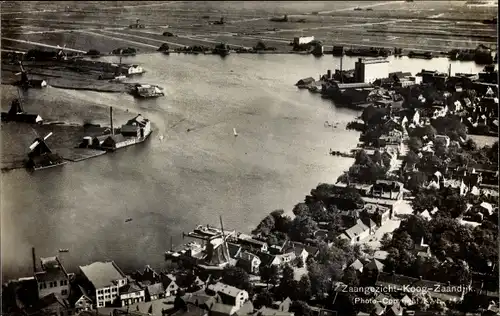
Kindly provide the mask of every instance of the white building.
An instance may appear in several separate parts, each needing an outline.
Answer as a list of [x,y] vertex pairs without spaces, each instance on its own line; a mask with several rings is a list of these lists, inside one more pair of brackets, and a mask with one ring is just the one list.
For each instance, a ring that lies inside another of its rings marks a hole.
[[38,290],[39,298],[42,298],[48,295],[53,293],[58,295],[65,299],[67,299],[69,295],[70,286],[69,281],[69,276],[61,263],[57,257],[49,257],[45,258],[41,258],[41,264],[42,272],[36,272],[34,276],[37,282],[38,286]]
[[221,298],[224,304],[231,305],[240,308],[249,298],[248,292],[226,284],[218,282],[219,283],[208,285],[208,289],[218,294]]
[[128,75],[141,74],[144,72],[143,68],[141,66],[135,65],[133,65],[128,68]]
[[375,80],[389,77],[389,62],[385,59],[377,58],[379,59],[367,59],[359,58],[355,65],[355,76],[356,82],[364,83],[368,83],[372,84]]
[[145,290],[141,288],[137,285],[134,283],[130,282],[120,288],[119,289],[119,296],[120,302],[122,307],[131,305],[136,303],[145,302]]
[[312,43],[310,42],[314,41],[314,36],[311,36],[307,37],[295,37],[293,42],[295,46],[296,45],[302,45]]
[[79,267],[82,275],[92,284],[94,292],[92,295],[95,295],[95,302],[97,307],[103,307],[107,304],[113,303],[119,296],[119,289],[128,283],[127,278],[124,274],[113,261],[109,262],[95,262],[89,265]]

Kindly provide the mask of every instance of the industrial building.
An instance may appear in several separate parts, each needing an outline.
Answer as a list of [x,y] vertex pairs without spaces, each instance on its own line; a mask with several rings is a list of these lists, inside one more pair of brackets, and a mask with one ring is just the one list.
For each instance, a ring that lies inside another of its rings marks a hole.
[[355,81],[363,83],[373,83],[376,79],[389,78],[389,63],[385,58],[377,59],[369,59],[359,58],[355,65]]

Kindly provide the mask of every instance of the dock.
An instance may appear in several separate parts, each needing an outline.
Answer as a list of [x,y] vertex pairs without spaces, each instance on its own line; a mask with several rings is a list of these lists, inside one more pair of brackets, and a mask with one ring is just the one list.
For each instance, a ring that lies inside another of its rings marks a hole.
[[56,150],[63,158],[65,160],[73,162],[77,162],[81,161],[100,156],[106,153],[106,151],[94,149],[84,148],[60,148]]

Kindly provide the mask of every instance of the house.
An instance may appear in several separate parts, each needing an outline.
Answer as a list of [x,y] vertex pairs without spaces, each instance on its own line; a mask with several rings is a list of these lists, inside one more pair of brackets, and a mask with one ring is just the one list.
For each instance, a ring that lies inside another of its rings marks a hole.
[[368,196],[371,190],[372,186],[372,185],[367,184],[363,184],[353,183],[349,184],[340,182],[338,182],[333,186],[337,189],[342,190],[339,192],[342,192],[346,190],[346,188],[352,188],[356,190],[357,192],[363,196]]
[[113,135],[110,135],[106,136],[104,140],[101,142],[100,137],[97,137],[93,139],[98,139],[100,143],[100,147],[103,149],[109,150],[113,150],[135,144],[137,142],[135,138],[129,137],[128,138],[121,134],[117,134]]
[[376,250],[378,251],[375,251],[373,258],[374,259],[382,263],[383,262],[386,260],[389,254],[387,251],[380,250]]
[[227,249],[228,247],[229,254],[232,259],[234,259],[238,258],[241,251],[242,251],[242,247],[239,245],[233,243],[229,243],[228,241],[227,245]]
[[162,278],[161,282],[165,292],[165,296],[168,297],[176,294],[179,288],[179,286],[177,285],[175,276],[171,274],[164,274],[163,276],[162,274]]
[[113,261],[108,262],[95,262],[89,265],[79,267],[81,274],[88,282],[90,286],[90,292],[88,292],[94,300],[97,307],[103,307],[112,303],[119,298],[119,289],[128,283],[127,277],[124,274]]
[[70,292],[70,280],[69,276],[64,267],[58,258],[59,257],[53,257],[41,258],[41,264],[42,272],[36,272],[34,276],[37,282],[38,288],[38,297],[42,298],[50,294],[55,294],[59,295],[63,299],[68,299]]
[[235,306],[221,303],[214,303],[210,308],[208,314],[210,316],[230,316],[235,314],[238,310],[239,309]]
[[441,142],[445,145],[446,148],[448,148],[450,144],[450,138],[446,135],[435,135],[435,139],[434,142],[440,141]]
[[375,197],[394,200],[399,200],[403,199],[403,195],[405,191],[404,188],[403,183],[397,181],[381,180],[377,180],[372,189],[372,195]]
[[306,245],[303,244],[299,242],[287,241],[287,242],[284,248],[284,253],[291,253],[293,252],[296,258],[301,258],[304,263],[307,259],[309,255],[308,251],[306,249]]
[[292,303],[292,301],[288,296],[285,300],[281,301],[276,301],[272,303],[272,308],[282,312],[288,312],[290,307]]
[[482,202],[479,206],[482,212],[487,212],[487,215],[491,216],[492,214],[493,216],[493,208],[492,204],[491,204],[487,202]]
[[146,288],[146,293],[145,291],[146,297],[146,301],[152,301],[160,299],[165,297],[165,290],[162,283],[154,283],[156,284],[148,285]]
[[363,209],[363,210],[369,217],[371,219],[379,226],[381,226],[391,218],[391,209],[388,207],[372,203],[366,203]]
[[119,299],[122,307],[141,302],[145,302],[145,290],[139,287],[136,283],[132,282],[129,282],[123,286],[119,288]]
[[422,257],[427,258],[431,256],[430,246],[429,245],[424,243],[424,238],[421,238],[421,240],[420,244],[415,244],[414,248],[414,252],[418,257]]
[[208,289],[218,294],[221,298],[223,303],[226,304],[237,307],[238,308],[242,306],[249,298],[248,292],[226,284],[219,282],[215,284],[208,285]]
[[396,303],[389,307],[386,313],[387,316],[403,316],[403,308],[400,303]]
[[146,265],[145,268],[142,273],[138,271],[132,275],[134,280],[138,281],[136,282],[148,283],[148,285],[158,283],[161,279],[160,275],[155,271],[148,265]]
[[379,261],[376,259],[372,259],[371,261],[366,264],[363,268],[364,270],[371,271],[377,271],[378,273],[382,272],[384,268],[384,264],[383,264]]
[[75,312],[78,313],[82,311],[86,311],[94,309],[93,308],[93,302],[89,294],[87,294],[86,290],[80,285],[75,285],[71,290],[70,296],[68,300],[71,306],[74,306]]
[[255,239],[243,234],[238,235],[238,243],[243,246],[246,246],[250,248],[255,249],[259,251],[266,252],[268,251],[268,246],[266,242]]
[[247,251],[244,251],[240,253],[237,265],[241,267],[246,271],[251,274],[257,274],[259,273],[259,269],[261,262],[260,258],[256,255]]
[[51,293],[39,299],[34,305],[29,307],[25,310],[25,314],[29,316],[32,315],[40,315],[63,316],[67,316],[69,315],[68,311],[70,307],[68,301],[64,299],[58,294],[54,293]]
[[123,136],[128,137],[135,137],[144,138],[148,136],[151,132],[151,124],[149,120],[145,118],[140,114],[135,117],[127,122],[126,124],[122,125],[120,131]]
[[358,259],[357,259],[347,268],[350,269],[351,269],[359,273],[362,273],[363,269],[363,263]]
[[432,217],[429,212],[428,210],[424,210],[421,214],[420,212],[420,216],[424,218],[425,220],[429,221],[433,218]]
[[261,260],[261,266],[271,266],[273,265],[278,266],[281,264],[281,260],[279,256],[271,254],[261,252],[257,254]]
[[408,306],[406,307],[414,305],[414,301],[407,295],[404,295],[402,299],[401,298],[400,302],[402,306]]
[[351,244],[353,244],[360,241],[369,236],[370,232],[370,231],[369,227],[365,225],[362,221],[358,219],[355,225],[346,230],[342,235],[341,233],[340,238],[348,240]]
[[294,313],[286,311],[281,311],[277,309],[266,307],[264,306],[256,312],[255,316],[294,316]]

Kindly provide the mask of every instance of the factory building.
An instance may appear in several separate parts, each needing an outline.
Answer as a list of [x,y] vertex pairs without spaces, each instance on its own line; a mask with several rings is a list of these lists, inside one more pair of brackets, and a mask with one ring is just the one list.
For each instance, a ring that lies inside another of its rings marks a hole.
[[389,62],[385,59],[369,59],[359,58],[355,65],[355,81],[362,83],[373,83],[376,79],[389,78]]

